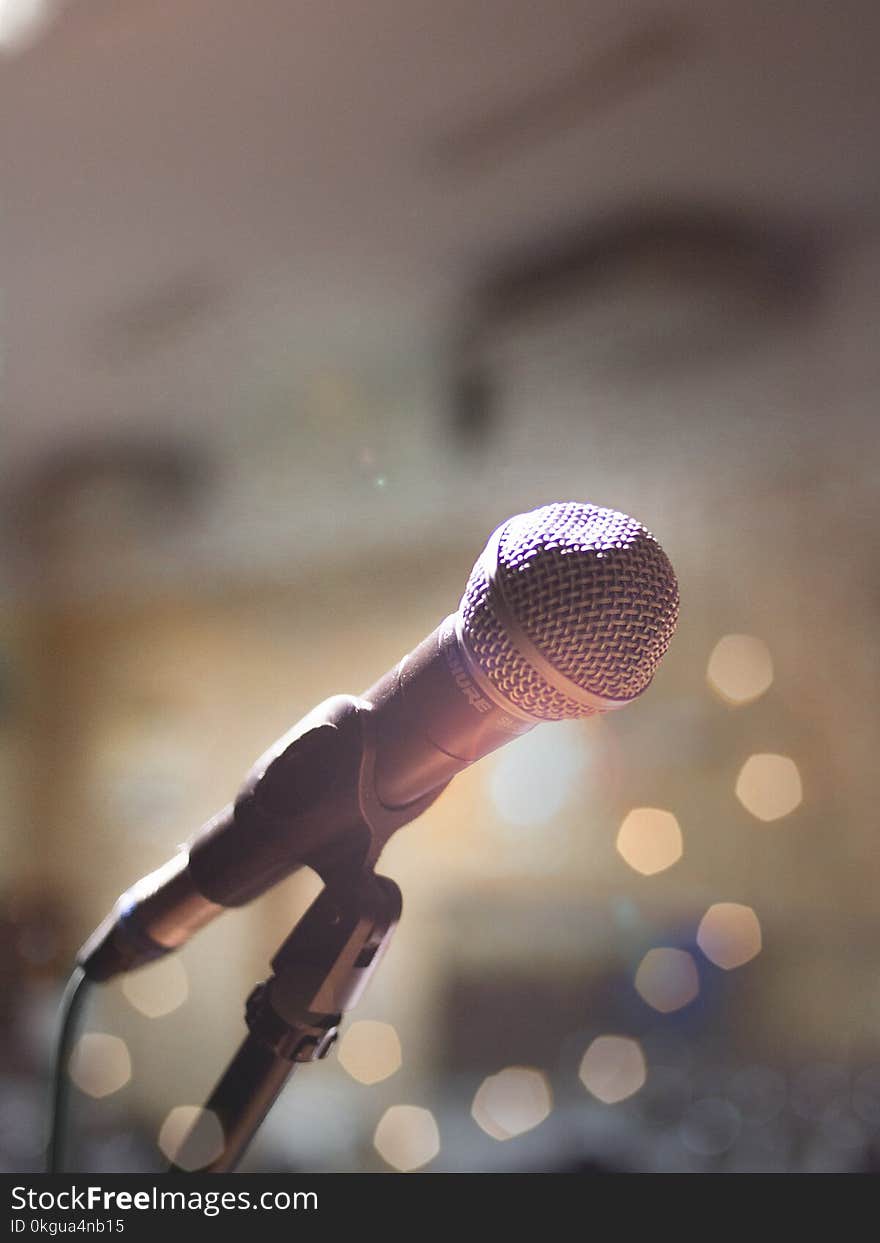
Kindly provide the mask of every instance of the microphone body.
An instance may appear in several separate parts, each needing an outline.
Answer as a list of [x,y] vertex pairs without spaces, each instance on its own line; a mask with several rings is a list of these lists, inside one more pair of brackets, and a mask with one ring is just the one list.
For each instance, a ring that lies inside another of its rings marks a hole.
[[326,883],[373,864],[391,833],[420,815],[437,798],[451,778],[478,759],[538,724],[486,693],[477,682],[451,616],[361,697],[337,695],[322,702],[264,753],[250,771],[234,803],[212,818],[170,861],[126,891],[80,951],[78,961],[92,980],[106,980],[177,948],[224,910],[247,903],[302,866],[311,866]]
[[362,696],[337,695],[318,705],[256,761],[234,802],[209,821],[173,859],[128,890],[78,953],[78,963],[90,978],[103,981],[177,948],[224,909],[247,903],[304,864],[312,868],[329,884],[373,866],[390,834],[425,811],[459,771],[543,721],[565,719],[623,707],[646,689],[674,631],[679,606],[675,574],[659,543],[639,523],[615,511],[568,501],[513,517],[495,531],[470,576],[459,609]]

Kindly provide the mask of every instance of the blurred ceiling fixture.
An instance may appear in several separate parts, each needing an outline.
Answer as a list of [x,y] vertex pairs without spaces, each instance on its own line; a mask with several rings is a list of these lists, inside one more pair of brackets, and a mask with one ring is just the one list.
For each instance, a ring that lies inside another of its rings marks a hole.
[[205,479],[204,459],[183,447],[129,440],[71,447],[52,456],[31,478],[26,492],[20,499],[18,518],[38,554],[59,559],[72,573],[80,565],[97,564],[114,553],[133,558],[158,539],[167,540],[169,529],[178,529],[189,514]]
[[106,359],[125,359],[134,355],[147,353],[173,344],[202,325],[223,303],[226,291],[220,282],[209,274],[194,270],[179,273],[136,296],[107,315],[101,327],[98,341],[99,351]]
[[514,151],[552,137],[594,115],[627,99],[686,64],[697,40],[691,22],[678,13],[652,13],[623,28],[617,20],[604,29],[592,27],[583,32],[584,49],[576,52],[568,67],[481,113],[437,135],[429,147],[434,165],[448,172],[482,169],[487,164]]
[[820,230],[693,206],[685,209],[620,214],[496,264],[473,294],[458,335],[456,386],[452,401],[454,421],[463,438],[477,440],[491,422],[492,383],[525,371],[552,380],[605,378],[618,382],[668,377],[731,356],[813,306],[827,257],[827,246]]

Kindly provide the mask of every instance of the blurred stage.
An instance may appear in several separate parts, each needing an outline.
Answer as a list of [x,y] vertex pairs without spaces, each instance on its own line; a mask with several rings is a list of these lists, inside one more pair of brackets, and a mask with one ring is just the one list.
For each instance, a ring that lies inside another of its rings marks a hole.
[[[877,968],[877,432],[880,184],[876,7],[867,3],[616,5],[589,2],[299,6],[274,1],[121,6],[31,3],[32,23],[14,26],[0,1],[0,103],[5,202],[1,225],[3,561],[0,565],[0,891],[0,1169],[41,1169],[54,1008],[75,950],[119,894],[230,800],[255,756],[323,698],[362,691],[453,610],[488,532],[507,516],[561,498],[628,511],[656,533],[677,570],[683,602],[678,633],[650,691],[627,712],[543,727],[462,774],[424,818],[393,837],[379,865],[404,891],[404,915],[387,960],[328,1061],[302,1070],[263,1127],[244,1168],[283,1171],[852,1171],[880,1164],[880,986]],[[180,955],[94,994],[73,1068],[77,1170],[157,1170],[242,1036],[244,999],[319,884],[304,872],[205,931]]]

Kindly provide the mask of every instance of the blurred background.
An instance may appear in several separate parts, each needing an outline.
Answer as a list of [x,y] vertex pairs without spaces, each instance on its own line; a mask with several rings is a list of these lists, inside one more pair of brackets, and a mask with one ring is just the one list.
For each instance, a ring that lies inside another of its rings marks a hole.
[[[255,756],[313,705],[334,692],[361,692],[453,610],[488,532],[507,516],[555,499],[584,500],[630,512],[656,533],[677,568],[683,600],[679,632],[652,688],[628,712],[542,728],[475,766],[386,848],[380,868],[402,885],[405,913],[383,968],[327,1061],[300,1071],[263,1127],[244,1168],[268,1170],[852,1171],[880,1164],[880,845],[877,838],[877,387],[880,376],[879,14],[874,3],[558,0],[294,3],[289,0],[0,0],[2,560],[0,564],[0,1169],[41,1169],[54,1012],[74,951],[120,893],[228,801]],[[177,957],[93,993],[74,1060],[73,1167],[92,1171],[159,1170],[243,1035],[243,1000],[320,884],[302,872],[252,907],[226,915]]]

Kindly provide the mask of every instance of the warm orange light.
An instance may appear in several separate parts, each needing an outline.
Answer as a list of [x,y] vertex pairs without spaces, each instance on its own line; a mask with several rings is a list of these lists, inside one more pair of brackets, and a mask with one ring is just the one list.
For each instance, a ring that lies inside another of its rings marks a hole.
[[729,704],[739,706],[752,702],[766,692],[773,680],[773,668],[772,659],[767,645],[760,639],[745,634],[730,634],[723,637],[716,645],[710,657],[707,670],[707,679],[711,687]]
[[395,1073],[402,1064],[401,1046],[396,1030],[390,1024],[374,1021],[362,1020],[354,1023],[345,1033],[340,1045],[338,1057],[339,1062],[352,1078],[364,1084],[371,1085],[386,1079]]
[[802,802],[802,784],[797,766],[791,758],[776,754],[754,754],[746,761],[738,776],[735,789],[737,797],[746,809],[758,819],[769,822],[790,814]]
[[651,875],[667,869],[680,859],[683,851],[682,834],[676,817],[670,812],[654,808],[638,808],[630,811],[622,823],[617,837],[616,848],[624,860],[635,870],[644,875]]
[[439,1132],[433,1114],[428,1110],[420,1107],[405,1105],[397,1105],[389,1108],[383,1115],[374,1134],[374,1146],[381,1157],[396,1170],[407,1172],[420,1168],[432,1160],[440,1151]]

